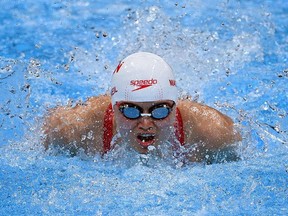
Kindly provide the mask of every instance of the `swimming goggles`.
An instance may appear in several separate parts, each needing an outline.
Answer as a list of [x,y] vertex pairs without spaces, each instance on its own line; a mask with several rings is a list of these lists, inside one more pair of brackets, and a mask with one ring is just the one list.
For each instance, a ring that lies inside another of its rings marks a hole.
[[148,109],[149,113],[143,113],[143,109],[140,107],[136,105],[132,104],[124,104],[119,106],[119,110],[126,118],[131,119],[137,119],[141,117],[150,117],[157,120],[160,120],[165,118],[168,117],[168,116],[172,110],[172,109],[175,104],[175,102],[174,101],[172,107],[166,104],[158,104]]

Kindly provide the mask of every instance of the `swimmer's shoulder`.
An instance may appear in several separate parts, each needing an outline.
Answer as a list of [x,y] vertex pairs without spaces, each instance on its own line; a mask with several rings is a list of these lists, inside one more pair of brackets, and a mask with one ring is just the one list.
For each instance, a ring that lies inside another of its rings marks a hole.
[[207,105],[190,100],[186,99],[188,100],[179,100],[177,104],[178,109],[179,109],[182,116],[190,117],[190,119],[193,118],[209,118],[209,117],[217,115],[221,115],[226,116],[214,108],[211,107]]
[[232,143],[241,139],[238,133],[235,133],[234,124],[231,118],[217,110],[209,106],[203,104],[188,100],[182,100],[177,103],[178,108],[180,111],[183,121],[185,136],[187,142],[191,142],[193,143],[201,141],[207,144],[206,148],[211,148],[220,147],[224,144]]
[[201,105],[193,101],[186,99],[184,100],[179,100],[177,103],[177,107],[181,115],[183,123],[184,137],[185,143],[193,143],[198,142],[198,138],[199,130],[198,125],[199,118],[198,120],[197,114],[201,109]]
[[179,100],[177,103],[177,107],[179,110],[181,114],[184,119],[189,119],[191,120],[202,112],[203,110],[209,108],[206,106],[191,100],[186,99],[188,100]]
[[82,127],[86,126],[90,124],[93,125],[98,122],[101,124],[105,112],[111,102],[110,96],[106,95],[99,95],[101,96],[96,96],[88,98],[85,102],[78,102],[73,106],[69,105],[65,106],[58,106],[49,110],[47,114],[45,123],[47,126],[51,124],[51,127],[59,127],[62,125],[77,125]]
[[102,110],[106,110],[107,108],[111,103],[111,96],[107,95],[101,95],[97,96],[94,96],[87,99],[86,104],[88,106],[94,109],[95,110],[99,111]]
[[87,99],[86,102],[80,105],[75,107],[75,111],[78,113],[86,113],[85,116],[87,120],[90,119],[94,121],[101,122],[101,124],[106,111],[111,103],[111,97],[108,95],[101,95],[99,96],[94,96]]

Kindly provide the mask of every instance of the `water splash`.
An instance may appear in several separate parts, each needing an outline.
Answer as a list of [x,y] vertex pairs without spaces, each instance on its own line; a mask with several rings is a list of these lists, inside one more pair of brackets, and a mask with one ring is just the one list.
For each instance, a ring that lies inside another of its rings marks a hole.
[[[232,214],[287,214],[287,92],[287,66],[287,5],[286,1],[261,2],[231,1],[183,1],[179,3],[164,1],[143,1],[143,7],[129,1],[108,2],[64,1],[51,3],[47,0],[37,1],[5,1],[0,3],[4,9],[0,15],[1,64],[0,81],[1,86],[0,97],[1,104],[0,123],[1,142],[0,153],[0,214],[33,214],[103,214],[151,215]],[[67,103],[70,98],[76,100],[107,91],[110,74],[122,58],[138,50],[154,52],[164,57],[174,68],[179,86],[192,98],[210,105],[226,113],[236,121],[243,133],[243,160],[231,163],[205,165],[199,164],[175,169],[162,162],[150,167],[140,162],[136,155],[126,158],[131,164],[120,158],[116,164],[114,160],[104,160],[100,156],[86,157],[82,155],[74,157],[44,151],[41,144],[41,132],[39,118],[48,107]]]

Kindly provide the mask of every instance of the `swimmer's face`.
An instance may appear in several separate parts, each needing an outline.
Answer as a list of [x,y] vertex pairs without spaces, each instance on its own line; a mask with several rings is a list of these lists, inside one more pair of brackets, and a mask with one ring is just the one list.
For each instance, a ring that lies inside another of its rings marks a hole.
[[156,147],[165,141],[168,140],[171,135],[173,130],[173,126],[175,119],[175,112],[176,106],[174,102],[169,100],[164,101],[146,102],[132,102],[124,101],[118,102],[114,105],[114,109],[116,125],[117,132],[121,134],[123,141],[129,143],[134,149],[140,153],[147,153],[150,145]]

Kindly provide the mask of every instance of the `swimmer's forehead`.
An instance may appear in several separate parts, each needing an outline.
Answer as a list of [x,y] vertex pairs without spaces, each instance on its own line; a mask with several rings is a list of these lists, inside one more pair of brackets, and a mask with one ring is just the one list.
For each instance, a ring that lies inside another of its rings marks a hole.
[[172,106],[175,102],[172,100],[159,100],[155,101],[144,102],[128,101],[120,101],[116,103],[119,104],[134,104],[140,106],[151,106],[161,104],[167,104]]

